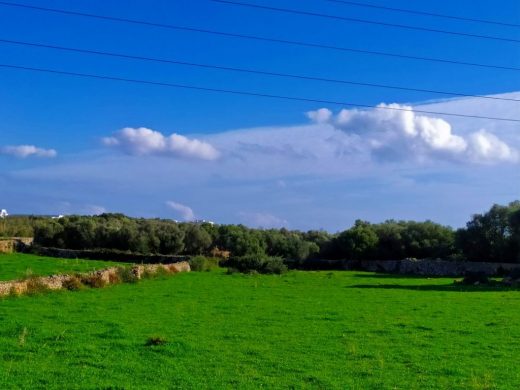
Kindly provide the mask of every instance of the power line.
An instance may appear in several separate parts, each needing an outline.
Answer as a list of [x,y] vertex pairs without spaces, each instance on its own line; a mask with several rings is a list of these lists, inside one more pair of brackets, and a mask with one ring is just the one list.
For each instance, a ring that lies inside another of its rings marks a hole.
[[471,115],[455,113],[451,113],[395,107],[382,106],[374,106],[356,103],[321,99],[299,97],[234,90],[197,86],[186,84],[159,82],[146,80],[125,78],[121,77],[74,72],[32,67],[7,64],[0,64],[1,68],[21,70],[78,77],[102,80],[107,80],[158,86],[201,91],[256,97],[305,102],[319,103],[368,109],[378,109],[407,112],[413,112],[425,114],[489,120],[520,123],[520,119]]
[[365,19],[340,16],[299,10],[286,8],[282,8],[256,4],[227,0],[208,0],[210,1],[223,4],[239,6],[265,10],[277,12],[286,13],[323,18],[349,22],[377,25],[387,27],[391,27],[403,29],[437,33],[474,38],[483,39],[516,43],[520,43],[520,39],[499,37],[497,36],[484,35],[469,33],[459,32],[448,30],[430,28],[393,23],[376,21]]
[[401,8],[385,6],[379,5],[356,1],[338,0],[326,0],[324,1],[352,6],[368,8],[375,9],[380,9],[389,11],[435,17],[450,19],[454,20],[465,21],[495,25],[519,28],[520,24],[518,24],[500,21],[487,19],[473,18],[451,15],[446,14],[423,11]]
[[289,40],[236,33],[182,26],[170,24],[165,24],[141,20],[131,19],[95,14],[67,10],[54,8],[42,7],[12,2],[0,1],[0,6],[4,6],[21,8],[73,16],[83,17],[101,20],[139,25],[150,27],[169,29],[179,31],[193,32],[248,40],[283,44],[304,47],[354,53],[389,57],[407,60],[414,60],[432,62],[454,65],[458,65],[512,71],[520,71],[520,67],[500,65],[487,64],[439,58],[410,55],[387,52],[353,48],[341,46],[314,43],[302,41]]
[[429,89],[414,88],[395,85],[391,85],[356,81],[312,76],[277,72],[265,71],[253,69],[190,62],[178,60],[135,55],[70,47],[47,44],[22,41],[10,40],[0,38],[0,43],[4,43],[72,52],[85,54],[89,54],[119,58],[160,63],[219,70],[278,77],[341,84],[356,85],[366,87],[381,88],[417,92],[422,92],[463,97],[467,97],[496,100],[520,102],[520,99],[506,98],[500,97],[479,95]]

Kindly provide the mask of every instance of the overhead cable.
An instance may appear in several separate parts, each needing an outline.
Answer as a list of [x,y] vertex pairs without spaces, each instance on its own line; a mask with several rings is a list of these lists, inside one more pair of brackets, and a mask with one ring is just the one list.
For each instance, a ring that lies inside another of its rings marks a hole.
[[520,123],[520,119],[510,118],[485,116],[424,110],[420,109],[391,106],[375,106],[364,104],[350,102],[312,98],[299,97],[248,91],[227,89],[199,86],[188,84],[174,83],[154,81],[96,74],[75,72],[16,65],[1,63],[0,68],[11,69],[69,76],[102,80],[107,80],[175,88],[228,94],[246,96],[267,98],[283,100],[318,103],[367,109],[386,110],[405,112],[412,112],[432,115],[456,117],[509,122]]
[[296,9],[276,7],[230,0],[209,0],[211,2],[265,10],[284,13],[323,18],[341,21],[374,25],[404,29],[443,34],[473,38],[507,42],[520,44],[520,39],[502,37],[462,32],[440,29],[409,25],[371,20],[360,18],[348,17],[300,10]]
[[338,0],[323,0],[333,3],[342,4],[352,6],[374,9],[379,9],[387,11],[419,15],[449,19],[468,22],[480,23],[500,26],[520,28],[520,24],[495,20],[460,16],[426,11],[416,10],[405,8],[401,8],[386,6],[358,1]]
[[260,75],[323,82],[339,84],[355,85],[365,87],[390,89],[417,92],[434,93],[434,94],[495,100],[520,102],[520,99],[509,98],[497,96],[491,96],[470,94],[458,92],[437,90],[433,89],[426,89],[394,85],[330,78],[288,73],[276,72],[245,68],[192,62],[179,60],[127,54],[73,47],[68,47],[56,45],[4,39],[0,38],[0,44],[3,43],[56,50],[86,54],[120,58],[128,60],[134,60],[201,68]]
[[133,19],[96,14],[81,12],[55,8],[43,7],[19,3],[0,1],[0,6],[15,7],[65,15],[90,18],[100,20],[115,22],[181,31],[192,32],[226,37],[296,46],[345,52],[397,58],[407,60],[414,60],[441,63],[445,64],[466,66],[501,70],[516,71],[520,71],[520,67],[464,61],[442,58],[419,56],[413,55],[348,47],[277,38],[265,37],[262,36],[228,32],[169,24]]

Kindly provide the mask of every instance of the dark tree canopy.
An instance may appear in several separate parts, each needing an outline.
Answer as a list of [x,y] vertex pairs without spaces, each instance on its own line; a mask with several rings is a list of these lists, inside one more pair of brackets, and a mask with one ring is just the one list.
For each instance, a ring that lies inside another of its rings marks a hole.
[[456,239],[457,245],[461,250],[465,258],[471,261],[514,262],[520,262],[520,201],[515,201],[506,206],[497,205],[493,205],[489,211],[483,214],[478,214],[474,215],[471,221],[467,223],[466,229],[458,229]]
[[242,225],[215,225],[207,223],[183,223],[162,219],[138,219],[119,214],[104,214],[97,216],[68,216],[57,219],[41,217],[9,217],[3,221],[1,236],[34,236],[37,244],[42,246],[73,249],[111,249],[142,254],[183,254],[192,255],[207,254],[214,248],[229,252],[233,257],[260,256],[289,259],[297,263],[313,259],[396,260],[407,258],[438,258],[450,260],[488,261],[499,262],[520,262],[520,200],[506,206],[494,205],[487,213],[474,215],[466,227],[455,232],[449,227],[429,221],[422,222],[389,220],[378,224],[357,220],[350,229],[334,234],[319,230],[305,232],[285,229],[252,229]]

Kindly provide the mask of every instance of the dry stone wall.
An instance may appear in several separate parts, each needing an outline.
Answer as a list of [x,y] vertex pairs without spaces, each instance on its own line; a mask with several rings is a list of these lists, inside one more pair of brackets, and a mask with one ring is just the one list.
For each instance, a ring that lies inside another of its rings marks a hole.
[[[15,295],[20,295],[36,290],[58,290],[66,288],[66,285],[73,280],[77,280],[83,284],[94,286],[91,282],[95,279],[96,283],[95,286],[99,287],[122,282],[120,275],[122,268],[118,267],[111,267],[109,268],[91,272],[73,275],[54,275],[46,277],[38,277],[25,280],[20,280],[0,282],[0,296]],[[173,274],[181,272],[190,272],[191,268],[188,262],[184,261],[179,263],[165,264],[135,265],[130,269],[136,280],[140,280],[145,274],[152,275],[162,272]]]
[[11,237],[9,238],[0,238],[0,253],[11,253],[15,251],[22,251],[26,248],[32,245],[33,241],[33,238],[27,237]]
[[14,244],[13,240],[9,239],[0,239],[0,253],[10,253],[14,252]]
[[347,261],[343,263],[345,269],[396,274],[426,276],[434,276],[463,277],[467,272],[478,273],[483,273],[489,276],[502,276],[509,273],[513,270],[520,270],[520,264],[510,263],[467,262],[457,262],[438,260],[425,260],[406,259],[394,261]]
[[41,247],[36,245],[31,248],[32,252],[38,255],[51,257],[62,258],[93,260],[107,260],[115,262],[138,263],[156,264],[163,263],[171,263],[190,260],[190,256],[174,255],[144,255],[108,249],[92,250],[76,250],[46,247]]

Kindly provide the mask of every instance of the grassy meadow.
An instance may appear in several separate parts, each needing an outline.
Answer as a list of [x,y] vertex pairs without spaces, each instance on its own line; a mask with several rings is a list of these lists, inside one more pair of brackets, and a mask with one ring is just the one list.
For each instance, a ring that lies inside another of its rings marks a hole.
[[14,253],[12,254],[0,254],[0,281],[19,279],[29,276],[47,276],[55,274],[75,273],[80,272],[86,272],[104,268],[119,264],[103,261],[72,259],[64,259],[45,257],[27,254]]
[[454,286],[451,279],[419,279],[355,272],[290,272],[283,276],[227,274],[222,270],[210,272],[192,272],[165,278],[74,292],[63,291],[0,300],[0,388],[76,388],[99,389],[193,388],[379,389],[520,389],[520,292],[495,288]]

